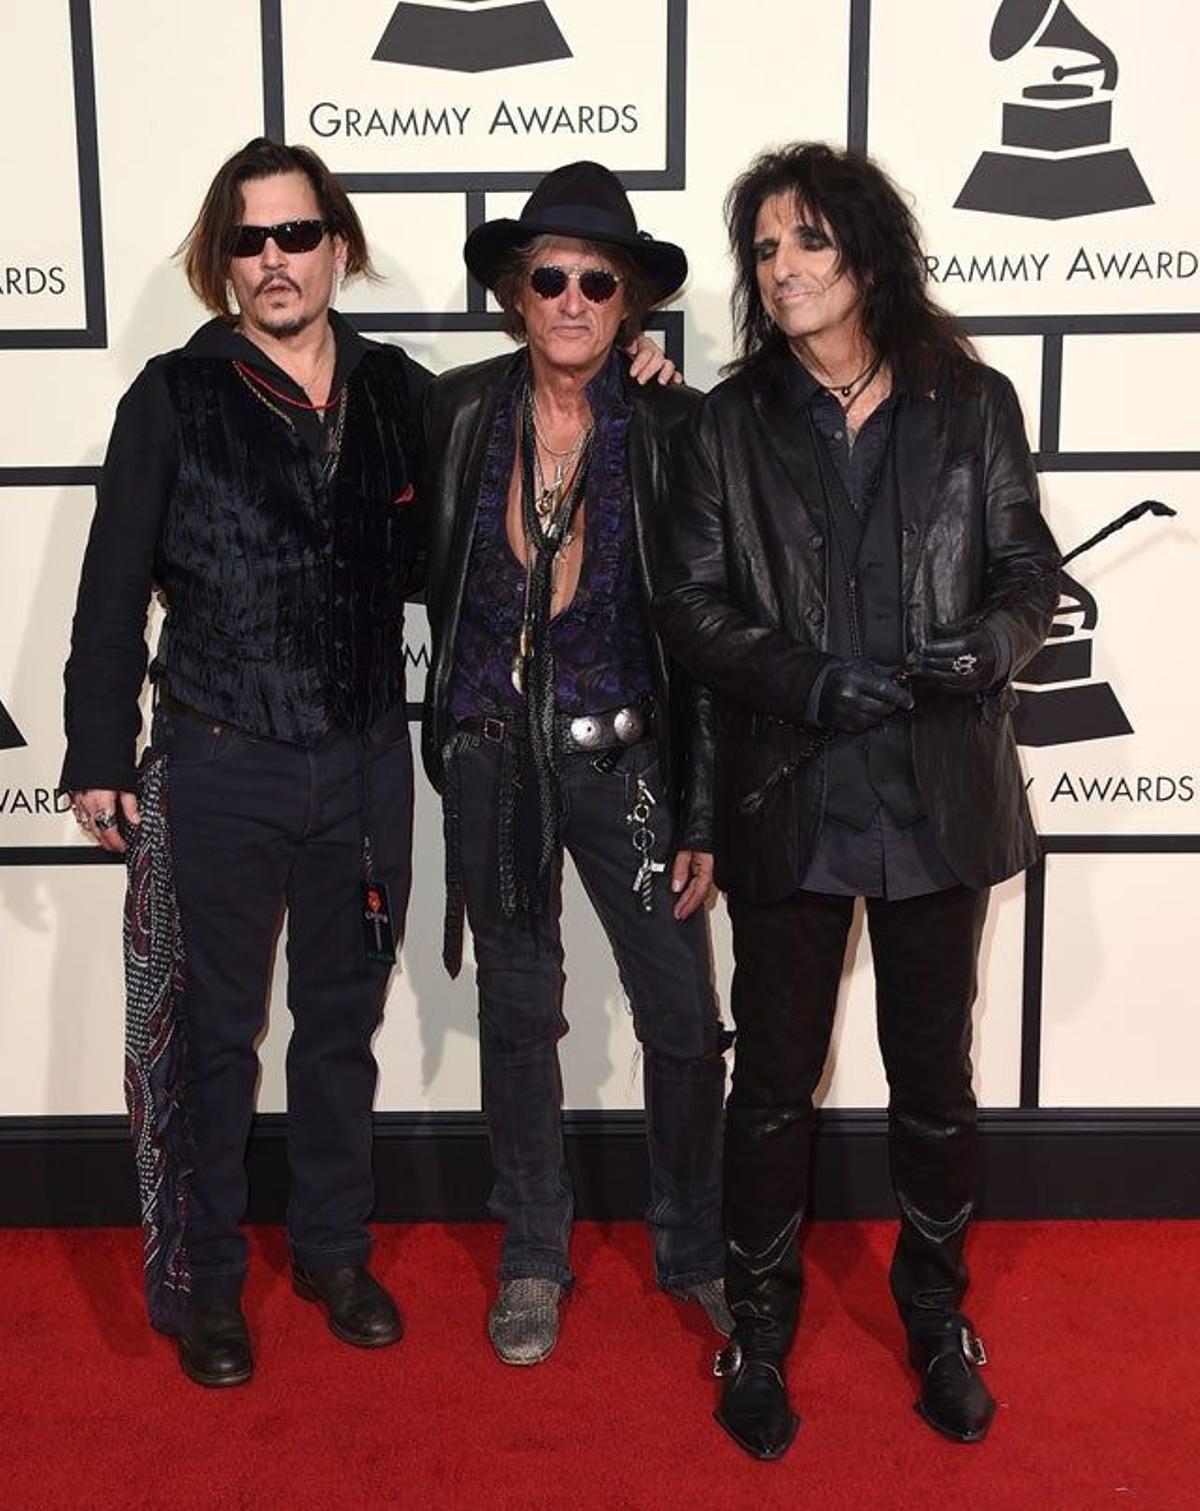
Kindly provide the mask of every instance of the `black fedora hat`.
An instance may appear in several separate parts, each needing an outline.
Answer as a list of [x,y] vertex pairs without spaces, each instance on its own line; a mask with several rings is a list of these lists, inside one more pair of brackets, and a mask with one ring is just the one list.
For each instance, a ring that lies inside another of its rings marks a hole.
[[471,275],[493,290],[504,255],[515,247],[545,234],[619,247],[635,262],[647,279],[654,304],[676,292],[687,278],[688,264],[683,250],[673,243],[658,241],[639,230],[626,191],[617,176],[599,163],[579,160],[549,172],[536,186],[517,219],[503,218],[483,223],[468,234],[463,255]]

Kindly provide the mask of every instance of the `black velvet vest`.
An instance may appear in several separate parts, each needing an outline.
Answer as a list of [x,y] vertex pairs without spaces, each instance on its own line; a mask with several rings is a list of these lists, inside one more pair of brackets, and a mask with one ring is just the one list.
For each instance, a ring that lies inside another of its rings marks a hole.
[[363,731],[404,696],[402,635],[404,593],[416,555],[407,444],[417,419],[409,413],[403,355],[383,347],[366,353],[351,373],[339,467],[330,483],[323,482],[319,460],[296,432],[255,395],[227,359],[178,355],[165,368],[178,425],[180,465],[159,541],[154,575],[167,600],[167,619],[152,675],[164,676],[172,696],[207,715],[257,735],[303,745],[314,745],[333,729]]

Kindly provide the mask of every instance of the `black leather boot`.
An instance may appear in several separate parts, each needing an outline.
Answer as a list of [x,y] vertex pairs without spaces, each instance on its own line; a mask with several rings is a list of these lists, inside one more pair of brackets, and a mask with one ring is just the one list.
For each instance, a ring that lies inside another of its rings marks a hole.
[[380,1347],[399,1341],[403,1332],[403,1325],[398,1311],[390,1295],[363,1265],[345,1266],[329,1269],[309,1270],[293,1265],[293,1288],[300,1297],[324,1305],[329,1327],[340,1340],[359,1347]]
[[723,1382],[715,1419],[746,1452],[765,1461],[781,1457],[794,1438],[800,1422],[789,1403],[783,1370],[796,1328],[802,1277],[796,1239],[805,1201],[811,1109],[804,1104],[765,1108],[743,1107],[731,1101],[726,1113],[725,1155],[726,1297],[735,1325],[731,1343],[718,1355],[715,1372]]
[[253,1373],[253,1357],[245,1322],[238,1300],[229,1296],[195,1299],[190,1306],[183,1331],[176,1338],[179,1360],[184,1373],[197,1384],[212,1388],[235,1386],[249,1381]]
[[986,1363],[986,1352],[967,1318],[959,1316],[954,1327],[943,1332],[910,1339],[909,1360],[921,1376],[921,1395],[914,1405],[916,1411],[935,1430],[952,1440],[967,1443],[981,1441],[986,1435],[995,1411],[995,1402],[977,1372],[977,1367]]

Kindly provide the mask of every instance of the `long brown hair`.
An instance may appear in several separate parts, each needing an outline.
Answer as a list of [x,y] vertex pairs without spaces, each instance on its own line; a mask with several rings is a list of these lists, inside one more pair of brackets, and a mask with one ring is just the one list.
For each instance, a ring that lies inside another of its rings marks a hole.
[[809,214],[825,221],[832,232],[841,268],[851,274],[862,293],[861,328],[878,356],[917,384],[929,384],[946,364],[961,372],[974,352],[960,322],[931,298],[927,290],[927,272],[915,218],[891,179],[864,154],[819,143],[798,143],[762,153],[734,183],[725,200],[725,216],[736,270],[732,302],[737,354],[725,371],[764,370],[787,346],[786,338],[764,308],[759,291],[754,243],[758,211],[765,201],[779,194],[791,196]]
[[190,286],[204,305],[217,316],[232,318],[228,289],[228,272],[233,231],[240,222],[243,211],[242,185],[246,182],[301,171],[309,181],[330,234],[342,237],[347,249],[345,276],[376,278],[360,220],[344,189],[319,157],[307,147],[281,144],[259,136],[231,156],[219,169],[208,190],[196,220],[179,250]]

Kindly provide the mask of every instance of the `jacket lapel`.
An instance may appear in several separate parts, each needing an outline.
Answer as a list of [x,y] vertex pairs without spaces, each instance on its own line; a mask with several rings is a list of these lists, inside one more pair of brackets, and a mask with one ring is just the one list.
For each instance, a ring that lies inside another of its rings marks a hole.
[[[825,512],[824,491],[819,463],[812,446],[812,433],[803,408],[795,403],[789,391],[773,389],[766,391],[754,389],[753,402],[760,415],[761,429],[768,449],[787,477],[811,519],[824,522]],[[775,511],[777,528],[786,533],[790,520],[794,529],[802,522],[795,510]]]
[[949,384],[944,384],[939,388],[915,395],[901,405],[897,415],[894,441],[897,488],[901,523],[902,599],[908,601],[934,509],[934,489],[944,464],[950,404]]
[[465,581],[478,513],[481,478],[502,381],[492,382],[479,396],[475,412],[467,419],[465,414],[459,416],[458,423],[470,429],[470,439],[455,492],[453,531],[449,559],[459,565],[459,579],[455,585],[456,611]]

